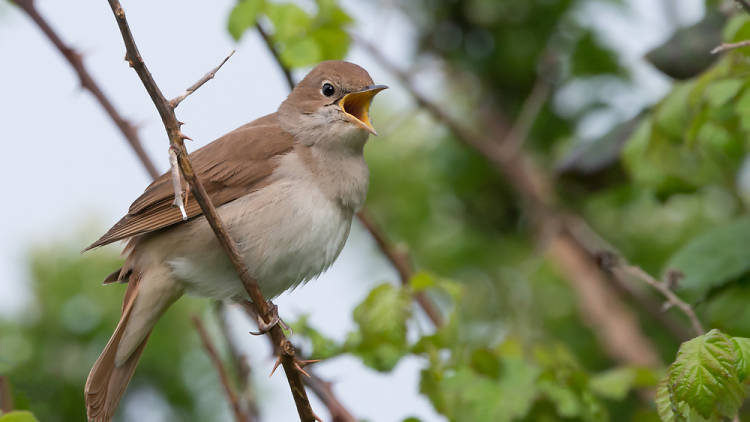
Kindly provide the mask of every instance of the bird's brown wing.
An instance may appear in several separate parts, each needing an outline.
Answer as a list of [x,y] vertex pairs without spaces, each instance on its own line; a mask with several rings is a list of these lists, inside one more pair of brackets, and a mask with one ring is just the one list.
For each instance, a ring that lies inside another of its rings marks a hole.
[[[272,159],[293,150],[294,138],[281,129],[275,115],[271,114],[241,127],[190,154],[192,164],[213,203],[217,207],[254,191],[265,185],[264,181],[274,170],[278,164],[278,160]],[[98,240],[89,246],[86,250],[138,235],[150,232],[183,222],[182,215],[178,208],[173,206],[174,192],[169,173],[165,173],[148,186],[144,193],[132,203],[127,214]],[[193,195],[189,195],[186,210],[189,219],[203,214]]]

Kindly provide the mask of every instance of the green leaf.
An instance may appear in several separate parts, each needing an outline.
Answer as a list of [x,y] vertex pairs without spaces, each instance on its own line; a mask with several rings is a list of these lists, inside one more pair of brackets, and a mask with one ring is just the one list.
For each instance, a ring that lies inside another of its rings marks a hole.
[[411,298],[407,291],[389,284],[382,284],[371,291],[367,298],[353,310],[354,321],[359,325],[359,332],[357,336],[351,338],[348,342],[354,353],[360,356],[365,364],[379,371],[387,371],[392,369],[404,354],[408,351],[406,338],[407,330],[406,323],[411,314]]
[[409,281],[409,285],[412,290],[416,292],[422,291],[435,286],[436,283],[433,275],[427,272],[421,271],[413,275]]
[[703,298],[711,289],[719,287],[741,276],[750,269],[750,217],[745,217],[728,224],[707,231],[697,236],[672,256],[665,267],[667,269],[677,269],[683,272],[685,278],[681,280],[678,286],[678,293],[687,301],[694,302]]
[[[729,337],[717,330],[712,331],[682,344],[678,352],[676,361],[670,366],[667,387],[672,410],[677,409],[676,415],[685,415],[685,405],[702,417],[708,419],[713,418],[717,420],[734,417],[744,397],[744,389],[739,379],[736,365],[735,346]],[[664,392],[661,392],[662,401]]]
[[321,57],[321,60],[339,60],[345,57],[350,45],[350,37],[346,31],[337,27],[322,27],[314,30],[310,33],[310,37],[315,40],[318,45]]
[[12,411],[1,416],[0,417],[0,422],[38,422],[38,421],[31,412],[27,411]]
[[228,21],[228,30],[229,32],[235,40],[239,40],[244,32],[249,28],[254,27],[258,17],[265,7],[265,0],[240,0],[235,6],[230,13]]
[[514,358],[503,360],[503,375],[499,381],[474,372],[464,366],[451,374],[442,378],[430,377],[430,372],[424,371],[420,385],[420,391],[428,395],[436,409],[451,420],[464,421],[485,421],[502,422],[514,420],[527,414],[537,394],[535,383],[539,370],[521,359]]
[[283,46],[280,56],[285,65],[293,68],[306,66],[320,62],[322,57],[319,45],[314,40],[307,38],[298,38],[287,41]]
[[750,338],[734,337],[733,336],[732,341],[735,347],[736,367],[738,378],[741,382],[747,380],[748,374],[750,374]]
[[268,5],[267,10],[267,14],[274,27],[274,39],[283,44],[295,38],[304,36],[312,23],[312,19],[308,13],[295,4],[287,3],[278,4],[274,3]]
[[745,79],[733,78],[716,81],[707,86],[704,92],[705,97],[711,107],[719,107],[725,104],[734,98],[745,84]]

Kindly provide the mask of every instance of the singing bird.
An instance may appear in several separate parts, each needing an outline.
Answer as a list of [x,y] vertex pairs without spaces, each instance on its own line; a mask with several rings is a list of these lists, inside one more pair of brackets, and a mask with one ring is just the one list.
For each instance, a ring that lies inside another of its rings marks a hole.
[[[363,206],[370,176],[363,155],[363,148],[370,134],[376,134],[369,117],[369,108],[374,95],[388,87],[374,84],[368,73],[356,64],[340,61],[327,61],[319,64],[296,86],[275,112],[238,128],[189,155],[193,166],[238,247],[252,275],[258,282],[265,297],[270,299],[317,276],[333,263],[345,244],[354,214]],[[154,325],[167,308],[185,293],[223,300],[248,300],[247,293],[192,196],[186,205],[187,221],[173,204],[174,194],[169,173],[156,179],[132,204],[127,214],[88,249],[127,239],[124,265],[106,278],[103,283],[127,283],[120,320],[112,336],[91,370],[85,386],[85,397],[88,420],[105,422],[111,419],[132,375]]]

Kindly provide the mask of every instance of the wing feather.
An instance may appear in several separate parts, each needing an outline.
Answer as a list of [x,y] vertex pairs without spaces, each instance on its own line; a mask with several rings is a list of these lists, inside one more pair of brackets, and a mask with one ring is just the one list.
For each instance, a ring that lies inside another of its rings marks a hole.
[[[271,114],[241,127],[190,154],[191,161],[198,176],[216,207],[250,193],[265,185],[264,181],[272,174],[278,163],[274,158],[287,153],[293,149],[295,139],[279,127],[275,114]],[[147,187],[143,194],[132,203],[127,214],[99,239],[89,246],[86,250],[138,235],[155,231],[183,222],[181,211],[172,205],[174,194],[169,173],[165,173]],[[189,220],[203,213],[194,197],[189,196],[186,210]]]

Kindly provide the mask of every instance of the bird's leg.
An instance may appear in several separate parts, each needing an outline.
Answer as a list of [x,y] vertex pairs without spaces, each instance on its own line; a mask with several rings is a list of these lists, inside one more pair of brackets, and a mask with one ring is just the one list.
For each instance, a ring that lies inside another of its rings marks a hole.
[[252,331],[248,332],[253,335],[262,335],[270,331],[274,326],[279,325],[284,329],[291,332],[290,327],[279,317],[278,312],[278,307],[270,301],[267,301],[270,311],[271,321],[267,323],[260,315],[256,315],[256,319],[258,326],[259,330],[256,332]]

